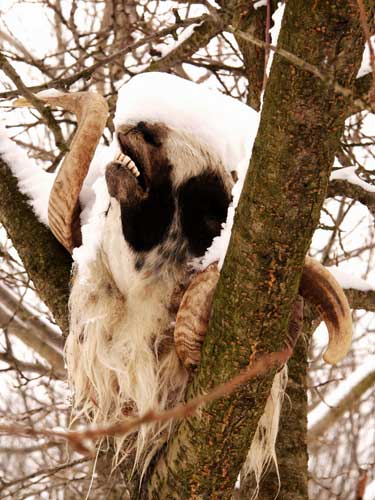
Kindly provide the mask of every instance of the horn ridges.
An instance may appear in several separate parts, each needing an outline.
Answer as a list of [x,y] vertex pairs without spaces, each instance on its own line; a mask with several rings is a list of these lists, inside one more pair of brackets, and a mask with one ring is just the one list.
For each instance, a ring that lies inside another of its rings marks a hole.
[[314,259],[306,257],[305,264],[302,275],[300,287],[300,294],[315,306],[327,326],[329,337],[329,343],[323,357],[326,362],[331,364],[335,364],[342,360],[347,354],[351,346],[352,332],[352,322],[349,304],[346,296],[341,286],[334,277],[324,266]]
[[[85,178],[108,117],[108,106],[103,96],[92,92],[78,92],[74,93],[62,93],[51,95],[37,95],[37,97],[52,106],[58,106],[77,115],[78,127],[69,150],[63,161],[54,183],[49,199],[48,216],[49,224],[52,232],[68,251],[72,252],[73,248],[81,243],[81,237],[79,225],[79,195]],[[16,101],[15,106],[32,106],[27,100],[21,98]]]

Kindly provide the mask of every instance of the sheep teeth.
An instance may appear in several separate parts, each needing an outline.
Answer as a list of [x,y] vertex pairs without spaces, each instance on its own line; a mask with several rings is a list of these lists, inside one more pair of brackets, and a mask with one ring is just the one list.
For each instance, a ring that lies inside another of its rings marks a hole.
[[141,174],[140,173],[137,167],[131,158],[127,156],[122,153],[118,153],[115,158],[116,162],[120,163],[129,169],[134,176],[137,177]]

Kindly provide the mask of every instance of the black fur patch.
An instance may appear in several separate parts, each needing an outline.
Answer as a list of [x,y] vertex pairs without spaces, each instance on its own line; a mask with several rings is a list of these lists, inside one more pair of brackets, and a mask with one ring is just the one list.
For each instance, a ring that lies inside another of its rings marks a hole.
[[[110,195],[116,197],[120,203],[121,207],[122,230],[125,238],[135,252],[147,252],[164,241],[167,236],[175,211],[176,203],[172,192],[171,171],[172,167],[162,146],[163,140],[167,133],[167,127],[161,124],[151,124],[144,122],[139,122],[136,126],[129,130],[123,132],[119,129],[118,138],[122,152],[133,160],[140,173],[136,179],[133,175],[132,181],[125,172],[116,172],[112,167],[108,167],[106,175]],[[138,263],[139,268],[143,267],[144,263]]]
[[202,256],[211,244],[214,237],[220,234],[222,223],[226,221],[228,207],[230,198],[226,190],[220,177],[214,173],[207,171],[186,181],[178,190],[178,200],[183,233],[187,239],[190,252],[195,256]]
[[172,221],[175,209],[175,202],[172,193],[172,187],[169,172],[169,168],[165,167],[163,178],[153,179],[147,193],[146,197],[142,199],[138,199],[136,203],[130,204],[125,201],[121,203],[121,209],[122,227],[124,236],[127,241],[136,252],[143,252],[151,250],[154,247],[164,241]]
[[[125,238],[135,252],[141,253],[150,251],[158,245],[158,260],[155,264],[168,262],[183,263],[189,255],[202,256],[211,244],[214,237],[220,234],[221,226],[226,219],[230,198],[220,176],[208,170],[188,180],[176,190],[172,187],[171,174],[173,166],[169,163],[163,142],[170,130],[165,125],[154,123],[139,122],[132,129],[118,132],[118,139],[123,153],[131,158],[138,168],[140,175],[136,178],[122,168],[117,169],[113,166],[107,167],[106,176],[109,192],[120,202],[121,208],[122,229]],[[171,229],[171,225],[175,216],[179,218],[181,223]],[[139,270],[146,264],[138,262],[135,267]]]

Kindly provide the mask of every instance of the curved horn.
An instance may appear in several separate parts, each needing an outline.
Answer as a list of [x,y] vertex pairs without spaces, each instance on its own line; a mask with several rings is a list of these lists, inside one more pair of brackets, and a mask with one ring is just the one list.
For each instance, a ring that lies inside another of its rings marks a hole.
[[211,311],[212,304],[214,293],[220,274],[216,262],[194,276],[183,296],[176,318],[174,333],[174,338],[175,346],[178,356],[186,368],[199,364],[201,353],[201,347],[206,333]]
[[[351,347],[352,327],[350,309],[346,296],[341,287],[330,272],[316,260],[306,256],[305,264],[302,274],[299,293],[317,308],[327,326],[329,335],[329,343],[323,357],[327,363],[335,364],[345,357]],[[208,325],[214,293],[220,274],[216,264],[212,264],[203,271],[195,275],[191,281],[182,298],[175,322],[174,337],[175,347],[178,355],[185,367],[199,364],[201,347]],[[288,328],[294,328],[292,323]]]
[[[77,115],[78,128],[70,146],[70,150],[65,157],[56,178],[49,198],[48,217],[51,230],[55,236],[70,253],[73,248],[81,243],[81,236],[79,222],[79,195],[85,178],[108,117],[108,106],[105,99],[101,95],[90,92],[78,92],[76,93],[62,93],[54,95],[37,95],[37,97],[52,106],[59,106]],[[26,99],[18,99],[17,106],[29,105]]]
[[352,323],[349,304],[343,289],[330,272],[324,266],[314,259],[306,257],[300,285],[300,294],[315,306],[321,315],[327,327],[329,336],[329,343],[323,357],[326,362],[331,364],[335,364],[345,357],[349,350],[351,345],[352,333]]

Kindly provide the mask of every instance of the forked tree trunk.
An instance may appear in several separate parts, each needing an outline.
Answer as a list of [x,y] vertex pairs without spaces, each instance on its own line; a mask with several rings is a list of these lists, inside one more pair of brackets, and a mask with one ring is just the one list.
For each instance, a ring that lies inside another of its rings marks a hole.
[[[211,388],[233,376],[246,366],[255,352],[273,352],[283,347],[291,307],[296,295],[303,261],[319,219],[320,210],[325,196],[331,168],[343,129],[348,100],[334,92],[333,88],[303,69],[293,66],[281,57],[275,56],[265,95],[261,122],[246,182],[237,213],[231,241],[214,302],[214,308],[200,366],[190,388],[189,397]],[[181,422],[166,451],[155,467],[148,489],[149,499],[230,498],[234,485],[263,409],[274,373],[268,375],[242,387],[238,392],[203,409],[201,415]],[[279,46],[313,65],[345,87],[352,88],[361,61],[364,39],[355,2],[288,0],[279,40]],[[302,449],[305,454],[303,438]]]

